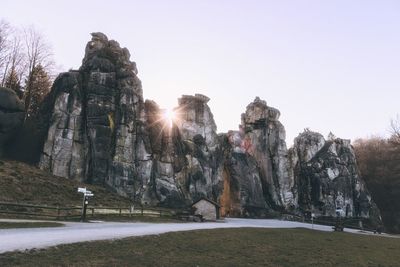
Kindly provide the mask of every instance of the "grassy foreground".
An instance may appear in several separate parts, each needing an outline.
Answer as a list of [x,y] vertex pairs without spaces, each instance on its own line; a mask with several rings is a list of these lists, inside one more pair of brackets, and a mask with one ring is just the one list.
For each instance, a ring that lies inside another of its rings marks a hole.
[[30,228],[49,227],[60,227],[65,226],[61,223],[51,222],[0,222],[0,229],[4,229],[23,228]]
[[32,251],[24,253],[12,253],[0,254],[0,262],[2,266],[325,266],[399,266],[400,260],[400,239],[358,235],[342,233],[322,232],[303,229],[264,229],[243,228],[239,229],[221,229],[171,233],[155,236],[136,237],[113,241],[102,241],[59,246],[45,250]]

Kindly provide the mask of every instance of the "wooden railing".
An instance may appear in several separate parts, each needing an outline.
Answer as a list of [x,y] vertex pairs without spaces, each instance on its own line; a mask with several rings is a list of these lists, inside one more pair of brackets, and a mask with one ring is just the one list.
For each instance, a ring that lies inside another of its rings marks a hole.
[[[364,230],[372,231],[376,230],[377,226],[372,223],[370,219],[362,217],[342,217],[341,222],[345,228],[350,228]],[[327,216],[321,217],[317,217],[312,220],[303,216],[299,216],[298,214],[282,213],[281,217],[287,220],[296,221],[300,222],[313,223],[323,225],[331,226],[335,226],[337,219],[336,217],[331,217]]]
[[[65,220],[77,218],[81,217],[81,207],[77,206],[73,207],[49,206],[45,205],[38,205],[15,203],[0,202],[0,214],[21,216],[30,217],[36,217],[56,219],[65,219]],[[140,216],[163,217],[173,217],[178,211],[169,209],[157,208],[140,206],[120,207],[87,206],[87,217],[106,216]]]

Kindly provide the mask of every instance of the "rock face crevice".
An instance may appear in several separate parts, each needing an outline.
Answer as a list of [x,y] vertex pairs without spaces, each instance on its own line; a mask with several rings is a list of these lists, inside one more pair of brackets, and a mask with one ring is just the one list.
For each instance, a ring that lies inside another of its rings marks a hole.
[[175,119],[165,117],[166,111],[150,100],[144,101],[142,88],[135,62],[130,61],[129,51],[101,33],[93,33],[91,41],[87,45],[80,70],[60,74],[54,83],[50,96],[45,102],[51,109],[47,134],[39,166],[59,176],[106,186],[129,198],[136,203],[175,207],[184,207],[203,196],[221,204],[221,214],[229,216],[262,216],[273,210],[297,213],[314,212],[320,215],[334,215],[338,207],[343,208],[348,216],[372,216],[374,207],[372,200],[359,174],[352,148],[349,141],[340,139],[326,141],[320,134],[307,131],[297,137],[293,148],[288,150],[285,141],[285,129],[279,120],[280,112],[257,97],[246,109],[242,116],[239,130],[218,135],[213,115],[208,105],[209,98],[201,94],[185,95],[178,99],[178,106],[174,109]]

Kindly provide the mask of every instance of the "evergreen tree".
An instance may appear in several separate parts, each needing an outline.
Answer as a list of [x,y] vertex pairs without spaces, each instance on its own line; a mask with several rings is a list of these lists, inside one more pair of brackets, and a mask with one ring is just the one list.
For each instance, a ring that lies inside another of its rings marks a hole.
[[5,87],[8,88],[9,88],[15,91],[19,98],[23,98],[23,92],[21,86],[19,75],[15,69],[16,68],[12,68],[7,75],[5,81]]
[[27,117],[31,117],[37,115],[39,110],[40,103],[42,102],[44,98],[50,91],[51,84],[51,80],[48,74],[40,64],[35,67],[27,78],[24,98],[25,102],[26,114]]

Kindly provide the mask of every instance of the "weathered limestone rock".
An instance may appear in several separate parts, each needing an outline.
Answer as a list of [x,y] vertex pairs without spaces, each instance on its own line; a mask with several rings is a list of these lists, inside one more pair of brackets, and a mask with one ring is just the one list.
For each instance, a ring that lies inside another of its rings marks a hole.
[[338,210],[342,216],[369,217],[375,217],[379,216],[375,206],[359,174],[354,153],[349,140],[344,140],[338,138],[326,141],[321,134],[306,130],[295,139],[292,155],[298,187],[299,199],[299,207],[303,212],[307,211],[312,212],[318,216],[335,216]]
[[285,141],[286,135],[284,127],[279,121],[280,112],[276,109],[268,106],[265,101],[261,100],[257,97],[252,103],[247,106],[246,111],[242,116],[241,131],[245,134],[242,143],[242,148],[249,154],[254,157],[260,169],[260,176],[262,183],[264,194],[267,201],[274,208],[292,208],[296,206],[296,196],[294,190],[294,182],[293,175],[288,157],[288,153]]
[[325,138],[320,134],[315,132],[311,132],[311,131],[307,129],[299,136],[300,137],[295,139],[294,147],[296,148],[297,156],[295,160],[300,160],[303,162],[307,162],[311,160],[322,148],[325,144]]
[[40,164],[41,167],[51,170],[53,174],[64,177],[68,177],[83,180],[85,173],[85,165],[86,151],[83,145],[85,138],[83,134],[83,120],[82,116],[83,102],[82,104],[83,97],[80,88],[80,77],[78,72],[69,72],[58,77],[54,83],[53,87],[57,92],[57,97],[54,103],[54,108],[51,117],[51,124],[48,130],[48,136],[43,149],[43,153]]
[[[182,146],[182,142],[175,126],[171,128],[167,119],[163,117],[163,112],[154,101],[146,100],[145,104],[146,124],[150,150],[151,151],[152,165],[151,175],[149,182],[149,186],[153,188],[153,192],[149,192],[155,196],[157,204],[161,203],[165,205],[174,206],[182,206],[185,202],[185,197],[182,192],[180,183],[177,180],[175,174],[183,168],[185,158]],[[155,202],[151,198],[147,200],[153,203]]]
[[222,210],[222,215],[227,216],[263,216],[269,208],[264,197],[262,182],[260,176],[260,170],[256,161],[255,158],[247,154],[235,152],[231,150],[227,155],[224,165],[223,175],[224,181],[224,185],[220,202]]
[[196,94],[195,96],[183,95],[178,101],[179,105],[175,110],[177,118],[174,123],[175,123],[185,145],[186,151],[186,161],[188,164],[182,171],[180,177],[187,175],[187,181],[185,187],[193,200],[203,197],[207,197],[214,200],[218,200],[222,186],[222,152],[218,136],[216,132],[217,128],[211,111],[207,103],[210,99],[204,95]]
[[41,168],[50,170],[54,174],[87,182],[108,185],[123,195],[132,195],[135,170],[135,153],[140,134],[137,130],[141,128],[143,113],[143,100],[140,80],[136,76],[137,70],[135,64],[129,60],[129,52],[114,41],[109,41],[105,35],[100,33],[93,33],[91,41],[87,44],[82,66],[79,71],[71,71],[60,75],[55,82],[52,89],[53,103],[52,117],[40,164]]
[[194,95],[196,96],[184,95],[178,99],[179,106],[175,111],[179,119],[176,122],[181,133],[183,138],[186,140],[192,140],[196,135],[200,135],[204,140],[206,146],[210,149],[214,149],[218,142],[217,129],[213,116],[210,109],[207,104],[210,99],[206,96],[199,94]]
[[273,107],[268,107],[265,101],[261,100],[257,97],[254,102],[248,105],[246,111],[242,116],[242,123],[239,131],[232,131],[228,132],[227,137],[230,148],[225,150],[225,159],[223,176],[224,178],[224,189],[222,193],[221,206],[222,213],[246,216],[261,216],[271,209],[286,210],[294,209],[297,205],[297,201],[293,173],[289,160],[285,140],[285,131],[283,126],[279,121],[279,111]]
[[154,101],[143,102],[141,83],[137,76],[136,64],[129,60],[130,55],[127,49],[121,48],[117,42],[110,40],[102,33],[93,33],[91,41],[87,45],[82,65],[79,70],[61,74],[55,82],[50,96],[51,118],[40,164],[40,168],[47,169],[57,175],[87,182],[106,185],[123,195],[131,197],[133,201],[151,205],[183,206],[200,197],[206,197],[218,200],[222,185],[222,164],[216,126],[207,103],[209,98],[201,95],[184,96],[179,100],[180,104],[177,108],[178,117],[171,128],[163,116],[163,112]]
[[21,126],[23,122],[25,113],[23,104],[20,100],[17,95],[13,90],[6,88],[0,87],[0,157],[2,154],[3,146],[5,142],[9,140]]
[[205,96],[198,95],[194,96],[183,96],[179,101],[179,105],[175,110],[176,114],[176,118],[172,123],[172,128],[169,124],[170,122],[164,116],[164,111],[159,108],[155,102],[151,101],[146,101],[145,108],[147,131],[153,159],[152,183],[155,189],[155,194],[160,204],[175,206],[179,206],[186,205],[202,197],[206,197],[217,200],[222,183],[222,179],[219,175],[220,163],[217,159],[219,149],[218,140],[215,123],[209,108],[206,104],[208,100]]

